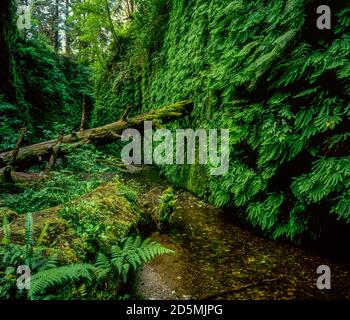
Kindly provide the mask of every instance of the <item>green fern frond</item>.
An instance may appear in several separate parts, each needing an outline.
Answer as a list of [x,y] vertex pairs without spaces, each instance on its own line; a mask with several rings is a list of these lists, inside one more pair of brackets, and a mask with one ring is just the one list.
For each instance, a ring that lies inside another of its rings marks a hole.
[[53,288],[58,289],[63,287],[64,285],[69,284],[76,283],[81,280],[88,282],[92,282],[92,272],[94,271],[94,267],[88,264],[74,264],[72,265],[59,267],[38,272],[31,277],[31,286],[28,294],[31,299],[35,299],[37,295],[43,294],[49,289]]
[[26,263],[27,265],[31,266],[31,261],[33,250],[33,226],[32,213],[28,212],[26,215],[25,226],[25,237],[26,255],[26,259],[25,257]]
[[59,254],[53,254],[49,256],[45,259],[45,260],[43,264],[39,269],[38,271],[42,271],[50,269],[56,268],[59,262],[58,255]]
[[[348,192],[340,196],[335,200],[337,200],[337,204],[331,208],[331,213],[337,215],[338,219],[342,219],[346,221],[348,224],[350,221],[350,190],[348,190]],[[350,180],[349,183],[350,185]]]
[[[144,263],[149,261],[155,257],[159,255],[173,253],[173,251],[167,248],[156,242],[149,239],[142,241],[140,235],[135,237],[129,237],[124,240],[120,246],[116,245],[111,248],[111,260],[112,264],[117,268],[118,274],[122,276],[125,283],[130,269],[130,265],[134,271]],[[98,268],[107,264],[107,258],[101,256],[100,263],[96,266]]]
[[99,253],[96,261],[95,266],[98,278],[101,279],[107,276],[108,273],[112,270],[112,266],[109,260],[104,254],[100,253]]

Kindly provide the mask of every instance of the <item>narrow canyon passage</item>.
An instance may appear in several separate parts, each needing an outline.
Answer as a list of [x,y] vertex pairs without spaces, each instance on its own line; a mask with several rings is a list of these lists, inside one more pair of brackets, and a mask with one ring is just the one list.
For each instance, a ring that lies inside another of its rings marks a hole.
[[[187,191],[177,190],[177,207],[173,216],[169,235],[161,235],[157,232],[152,233],[151,237],[166,246],[175,250],[176,254],[160,256],[142,268],[138,286],[138,295],[144,299],[315,299],[350,298],[350,272],[347,266],[289,244],[276,242],[256,235],[251,231],[230,222],[222,211],[204,202]],[[139,171],[127,176],[126,181],[139,189],[140,195],[144,206],[150,210],[157,204],[158,195],[170,184],[162,177],[158,176],[154,169],[144,168]],[[319,265],[328,265],[331,269],[332,290],[319,290],[316,285],[317,275],[316,270]]]

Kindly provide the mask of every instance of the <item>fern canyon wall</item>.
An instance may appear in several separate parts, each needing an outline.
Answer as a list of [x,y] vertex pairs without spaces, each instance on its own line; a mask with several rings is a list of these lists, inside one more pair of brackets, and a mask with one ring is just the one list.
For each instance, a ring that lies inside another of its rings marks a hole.
[[[108,72],[102,74],[97,84],[97,99],[92,122],[99,124],[116,119],[128,105],[145,112],[150,106],[160,106],[186,99],[193,99],[195,107],[192,114],[172,124],[167,128],[230,128],[230,165],[228,174],[219,177],[208,175],[209,166],[165,166],[160,169],[175,183],[183,186],[252,225],[273,239],[288,239],[296,242],[316,238],[332,240],[341,248],[349,231],[347,224],[350,220],[350,164],[349,151],[350,123],[349,84],[350,68],[349,9],[344,1],[323,1],[332,6],[332,29],[321,31],[316,28],[316,9],[320,2],[295,0],[285,1],[173,0],[142,1],[129,30],[120,36],[121,48],[109,62]],[[110,107],[117,104],[121,110]]]

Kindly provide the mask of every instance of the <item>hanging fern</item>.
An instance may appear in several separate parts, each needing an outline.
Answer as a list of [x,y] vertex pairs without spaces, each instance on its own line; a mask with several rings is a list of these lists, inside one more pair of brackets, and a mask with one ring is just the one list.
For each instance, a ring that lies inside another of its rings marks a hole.
[[348,224],[350,221],[350,187],[344,195],[342,195],[336,199],[337,203],[336,205],[331,208],[331,213],[337,215],[338,219],[342,219],[346,221]]
[[[148,27],[160,23],[153,14],[158,6],[149,0],[144,0],[144,5],[151,10],[142,12],[147,25],[131,22],[130,53],[115,61],[116,70],[139,70],[139,82],[134,87],[134,102],[145,109],[190,97],[194,100],[194,109],[191,118],[176,122],[170,128],[185,127],[215,129],[230,129],[230,166],[226,175],[219,177],[210,177],[211,164],[207,164],[204,170],[198,170],[194,167],[167,166],[164,170],[168,178],[202,196],[204,188],[211,202],[220,207],[228,207],[275,239],[283,237],[298,241],[303,233],[314,237],[313,228],[321,213],[348,221],[347,164],[345,158],[349,156],[350,84],[350,30],[349,9],[345,0],[340,0],[331,9],[335,21],[326,35],[318,30],[315,23],[315,1],[294,0],[248,1],[239,0],[181,1],[169,1],[169,11],[161,21],[162,36],[153,52],[149,51],[143,39],[155,29]],[[126,107],[130,103],[130,87],[117,74],[108,79],[117,91],[112,94]],[[101,93],[101,99],[111,91],[107,88]]]
[[295,179],[291,186],[294,194],[297,198],[309,203],[318,203],[326,197],[332,192],[338,191],[342,191],[344,187],[349,185],[350,181],[350,157],[344,158],[337,158],[321,159],[315,162],[312,172],[301,176]]

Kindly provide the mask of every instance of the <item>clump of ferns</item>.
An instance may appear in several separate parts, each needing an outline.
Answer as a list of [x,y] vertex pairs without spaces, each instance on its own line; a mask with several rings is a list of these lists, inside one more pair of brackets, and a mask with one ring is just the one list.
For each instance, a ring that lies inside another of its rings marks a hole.
[[12,242],[11,239],[10,224],[7,216],[3,216],[2,227],[3,235],[2,244],[0,247],[0,298],[26,298],[26,292],[23,290],[18,290],[17,283],[17,279],[22,273],[20,266],[25,266],[29,269],[31,274],[36,273],[55,267],[58,261],[57,254],[48,255],[47,249],[41,246],[41,244],[47,230],[48,224],[45,225],[34,247],[33,235],[32,218],[31,212],[26,214],[25,229],[25,244],[23,245]]
[[124,239],[117,245],[112,246],[107,254],[99,253],[95,265],[97,276],[97,280],[111,290],[116,292],[118,289],[120,284],[126,284],[131,273],[136,272],[144,263],[148,262],[158,255],[174,253],[173,251],[148,238],[143,241],[139,235],[135,236],[130,236]]
[[170,186],[169,188],[165,189],[162,194],[159,198],[159,206],[158,206],[154,209],[157,219],[158,228],[161,232],[165,232],[165,233],[169,232],[169,227],[171,219],[171,218],[176,207],[177,200],[173,190]]
[[140,236],[129,236],[118,244],[112,246],[107,254],[99,253],[95,264],[74,264],[46,270],[35,274],[32,279],[32,284],[28,294],[32,298],[42,295],[49,289],[54,287],[61,288],[65,285],[74,283],[78,285],[75,289],[75,293],[83,297],[95,296],[106,298],[118,298],[119,290],[121,284],[126,284],[131,273],[136,271],[142,264],[149,261],[158,255],[174,253],[173,251],[152,240],[148,239],[142,240]]
[[[44,248],[39,247],[46,231],[45,226],[35,246],[33,245],[32,228],[32,214],[27,214],[25,231],[26,239],[24,247],[10,242],[10,230],[8,220],[4,217],[3,230],[3,245],[0,249],[1,271],[4,275],[0,291],[0,297],[7,298],[15,297],[33,299],[88,298],[92,296],[118,298],[118,291],[122,283],[126,284],[131,273],[136,271],[142,264],[147,262],[159,255],[173,253],[173,251],[150,239],[142,240],[140,236],[128,236],[118,244],[112,246],[107,254],[99,253],[95,264],[85,263],[77,263],[58,267],[57,255],[44,256]],[[17,268],[21,264],[29,267],[31,272],[30,285],[27,292],[17,289]]]

